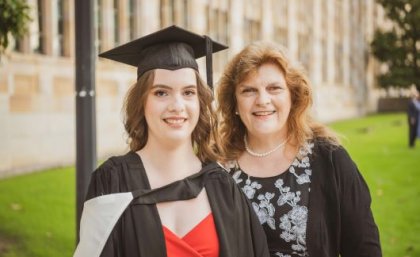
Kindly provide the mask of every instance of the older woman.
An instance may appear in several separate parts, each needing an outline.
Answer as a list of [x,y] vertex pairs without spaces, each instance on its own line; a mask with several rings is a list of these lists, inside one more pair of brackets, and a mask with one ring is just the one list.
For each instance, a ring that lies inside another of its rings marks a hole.
[[374,221],[370,207],[371,200],[368,188],[356,165],[334,135],[324,126],[314,122],[309,113],[312,102],[311,85],[301,68],[291,61],[280,46],[265,42],[258,42],[247,46],[229,62],[218,86],[218,95],[219,110],[222,120],[220,132],[224,161],[231,174],[251,202],[266,233],[271,256],[282,257],[312,256],[317,257],[374,257],[381,256],[381,251],[377,226]]

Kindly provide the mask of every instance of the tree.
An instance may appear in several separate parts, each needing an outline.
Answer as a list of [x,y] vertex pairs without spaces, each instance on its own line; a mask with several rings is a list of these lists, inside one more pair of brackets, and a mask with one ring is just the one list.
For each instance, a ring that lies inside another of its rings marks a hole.
[[17,39],[23,36],[27,31],[28,25],[31,20],[29,13],[30,12],[30,8],[25,0],[0,0],[0,57],[7,48],[9,44],[9,35],[11,35]]
[[388,70],[378,76],[378,80],[380,87],[386,88],[393,87],[399,87],[406,88],[415,85],[420,86],[420,0],[376,0],[382,6],[388,19],[393,23],[392,29],[385,31],[378,29],[375,31],[374,38],[371,44],[374,56],[381,62],[387,64]]

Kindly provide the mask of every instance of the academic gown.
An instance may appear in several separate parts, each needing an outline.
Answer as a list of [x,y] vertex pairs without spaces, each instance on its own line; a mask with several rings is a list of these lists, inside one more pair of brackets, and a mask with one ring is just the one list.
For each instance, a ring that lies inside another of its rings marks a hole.
[[[140,157],[134,152],[130,152],[123,156],[110,158],[97,169],[92,175],[82,216],[80,232],[80,241],[75,253],[74,257],[122,257],[126,256],[135,257],[167,257],[163,229],[156,205],[159,202],[193,199],[205,188],[207,193],[213,215],[219,242],[220,252],[219,257],[269,257],[265,234],[257,218],[245,196],[227,172],[218,163],[211,163],[203,167],[201,171],[186,178],[156,189],[151,190],[145,170]],[[184,215],[188,215],[187,209]]]

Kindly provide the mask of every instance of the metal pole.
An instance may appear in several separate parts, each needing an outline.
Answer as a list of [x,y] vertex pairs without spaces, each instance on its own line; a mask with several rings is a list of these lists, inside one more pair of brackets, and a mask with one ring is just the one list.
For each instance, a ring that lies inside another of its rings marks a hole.
[[75,14],[76,28],[75,33],[76,47],[75,51],[76,55],[75,67],[76,75],[76,219],[77,243],[79,240],[79,232],[81,215],[91,173],[96,167],[96,126],[95,103],[95,61],[96,57],[94,45],[95,36],[94,25],[95,17],[93,0],[75,0]]

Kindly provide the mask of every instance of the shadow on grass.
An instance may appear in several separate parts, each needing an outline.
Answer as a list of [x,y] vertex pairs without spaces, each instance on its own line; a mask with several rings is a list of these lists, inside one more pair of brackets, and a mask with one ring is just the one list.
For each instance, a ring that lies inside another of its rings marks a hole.
[[6,255],[12,252],[15,252],[15,249],[19,248],[19,241],[15,238],[7,237],[3,235],[0,232],[0,256],[8,256]]

